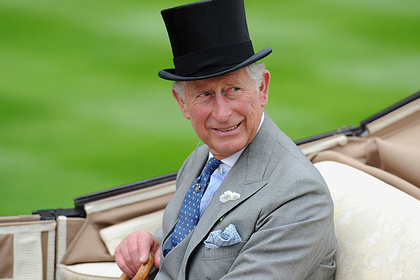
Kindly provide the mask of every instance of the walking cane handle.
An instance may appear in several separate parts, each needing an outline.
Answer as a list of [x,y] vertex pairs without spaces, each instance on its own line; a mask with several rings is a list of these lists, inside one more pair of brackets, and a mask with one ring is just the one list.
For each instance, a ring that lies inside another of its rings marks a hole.
[[124,273],[123,272],[119,279],[120,280],[146,280],[148,276],[150,271],[152,268],[154,264],[154,254],[155,253],[151,252],[148,260],[147,263],[141,265],[135,276],[132,279],[129,277]]

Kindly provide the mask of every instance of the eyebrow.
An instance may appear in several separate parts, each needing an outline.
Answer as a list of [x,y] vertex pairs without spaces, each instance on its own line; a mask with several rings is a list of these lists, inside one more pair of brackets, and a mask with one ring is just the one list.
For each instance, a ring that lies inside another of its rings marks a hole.
[[[238,83],[242,83],[240,78],[236,77],[231,73],[227,73],[229,74],[226,74],[225,82],[223,84],[226,86],[234,86],[238,84]],[[200,91],[207,91],[208,89],[205,82],[203,81],[196,81],[193,86],[191,86],[193,90]]]

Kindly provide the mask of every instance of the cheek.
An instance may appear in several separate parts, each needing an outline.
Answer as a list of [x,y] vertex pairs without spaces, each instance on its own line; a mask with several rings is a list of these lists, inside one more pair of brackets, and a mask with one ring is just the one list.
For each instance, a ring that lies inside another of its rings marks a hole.
[[250,100],[251,99],[244,100],[239,104],[238,108],[242,114],[248,118],[252,118],[251,119],[255,116],[259,115],[262,111],[262,107],[259,101],[261,101],[259,99],[254,97]]
[[259,102],[256,102],[252,103],[248,103],[244,106],[242,111],[247,121],[247,129],[250,130],[254,130],[258,129],[263,111],[263,109]]
[[197,122],[203,122],[206,118],[208,114],[205,109],[192,109],[194,110],[190,110],[190,113],[191,119]]
[[200,129],[204,129],[206,121],[211,113],[212,112],[204,107],[199,107],[201,108],[195,108],[189,111],[190,117],[191,122],[195,130]]

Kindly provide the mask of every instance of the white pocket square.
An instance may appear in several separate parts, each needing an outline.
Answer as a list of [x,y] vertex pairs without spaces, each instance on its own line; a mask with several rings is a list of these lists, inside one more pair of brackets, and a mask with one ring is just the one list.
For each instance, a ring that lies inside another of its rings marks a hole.
[[231,224],[222,232],[221,230],[214,231],[209,234],[208,238],[204,241],[206,249],[210,249],[217,248],[225,246],[230,246],[235,244],[240,243],[243,241],[236,229],[235,225]]

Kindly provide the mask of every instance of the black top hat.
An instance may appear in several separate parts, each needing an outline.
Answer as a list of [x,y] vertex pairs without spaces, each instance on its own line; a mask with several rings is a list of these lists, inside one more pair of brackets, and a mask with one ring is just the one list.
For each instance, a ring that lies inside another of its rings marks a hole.
[[249,35],[246,20],[244,4],[243,0],[207,0],[163,10],[161,13],[164,20],[171,44],[175,69],[166,69],[159,71],[159,76],[164,79],[176,81],[185,81],[205,79],[222,75],[235,71],[261,59],[271,53],[272,48],[266,48],[255,54]]

